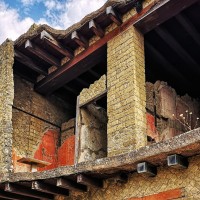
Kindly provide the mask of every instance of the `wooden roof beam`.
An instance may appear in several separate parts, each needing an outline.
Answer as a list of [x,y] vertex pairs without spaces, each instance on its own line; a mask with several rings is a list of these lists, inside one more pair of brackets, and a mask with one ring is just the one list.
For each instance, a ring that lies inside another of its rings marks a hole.
[[25,196],[14,194],[7,192],[6,192],[2,190],[0,190],[0,198],[1,200],[5,199],[10,200],[39,200],[37,198],[33,198]]
[[155,30],[155,31],[167,44],[169,46],[179,55],[181,59],[183,59],[185,63],[186,63],[190,66],[194,66],[197,72],[198,71],[200,74],[200,69],[198,63],[196,63],[196,62],[177,41],[166,29],[159,27],[158,26]]
[[93,20],[92,19],[89,23],[89,29],[93,31],[95,34],[97,36],[101,38],[104,37],[104,33],[105,34],[103,29]]
[[40,33],[40,39],[41,39],[45,42],[51,47],[65,56],[71,59],[74,57],[72,50],[68,49],[69,48],[64,48],[54,37],[44,30]]
[[58,195],[69,196],[69,191],[65,189],[58,187],[48,184],[47,184],[42,181],[33,181],[32,184],[32,189],[35,190],[42,192],[48,193],[51,194]]
[[118,25],[119,27],[122,23],[122,21],[118,13],[115,11],[114,10],[112,6],[110,6],[106,8],[106,13],[112,21]]
[[89,87],[90,84],[89,83],[85,81],[80,78],[76,78],[75,80],[82,85],[84,86],[82,87]]
[[97,79],[98,79],[102,76],[100,74],[91,69],[87,71]]
[[71,190],[83,192],[86,192],[87,191],[87,187],[83,185],[78,184],[70,180],[68,180],[65,178],[58,178],[57,180],[57,184],[55,184],[59,187],[65,188]]
[[51,199],[53,200],[54,198],[54,196],[50,194],[46,194],[38,191],[34,191],[26,187],[21,185],[17,185],[13,183],[6,183],[5,186],[5,191],[8,192],[21,195],[25,196],[30,197],[49,200]]
[[196,43],[200,46],[200,34],[192,23],[185,15],[181,14],[180,14],[175,17],[177,21],[181,24],[192,37]]
[[190,6],[199,1],[200,0],[163,0],[152,7],[146,14],[141,16],[136,22],[135,20],[134,26],[140,30],[140,32],[144,34],[152,30],[156,27],[158,26],[169,19],[175,16],[183,10]]
[[149,43],[146,40],[145,43],[145,47],[152,53],[152,57],[156,57],[155,58],[162,66],[165,70],[173,76],[173,78],[177,78],[176,79],[181,81],[183,83],[189,84],[186,78],[173,66],[169,62],[158,50]]
[[81,174],[80,173],[77,177],[77,183],[78,183],[88,186],[99,188],[103,188],[103,180],[95,178],[89,177],[85,175]]
[[76,95],[78,95],[80,92],[77,90],[73,88],[66,85],[62,86],[65,87],[63,88],[70,92]]
[[60,61],[52,55],[51,55],[40,48],[32,42],[29,40],[27,40],[25,44],[25,47],[27,50],[35,55],[45,61],[51,65],[56,65],[54,66],[60,67]]
[[43,75],[46,76],[48,75],[48,72],[37,65],[28,57],[22,53],[17,50],[14,51],[15,58],[16,60],[25,65],[29,68],[37,72],[38,73]]
[[71,39],[75,41],[78,45],[86,49],[87,47],[88,49],[89,43],[81,34],[76,31],[74,31],[73,33],[72,31],[71,38]]

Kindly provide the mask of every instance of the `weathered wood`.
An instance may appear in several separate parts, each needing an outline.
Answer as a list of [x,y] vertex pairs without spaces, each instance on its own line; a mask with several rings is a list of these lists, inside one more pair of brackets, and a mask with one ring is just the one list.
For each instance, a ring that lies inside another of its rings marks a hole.
[[42,69],[42,67],[37,66],[31,59],[22,53],[15,49],[14,56],[15,54],[15,59],[21,63],[25,65],[29,68],[45,76],[49,75],[48,74],[48,72],[44,69]]
[[101,39],[104,35],[105,34],[103,29],[93,20],[92,19],[89,23],[89,29],[93,31],[95,34],[95,35],[100,37]]
[[85,192],[87,191],[87,187],[83,185],[78,184],[70,180],[68,180],[64,178],[58,178],[57,181],[57,186],[60,187],[65,188],[67,189],[76,191]]
[[106,13],[112,21],[118,25],[119,27],[122,23],[122,21],[118,13],[115,11],[114,10],[112,6],[110,6],[106,8]]
[[84,185],[93,187],[102,188],[103,186],[103,180],[95,178],[89,177],[85,175],[81,174],[80,173],[77,177],[77,183],[83,184]]
[[102,47],[110,40],[125,30],[133,24],[139,17],[144,15],[150,8],[154,4],[149,4],[149,6],[148,6],[142,10],[140,14],[135,15],[125,22],[120,26],[120,30],[117,26],[114,30],[107,34],[101,39],[96,42],[90,46],[83,52],[79,54],[69,63],[64,64],[63,66],[54,73],[45,78],[37,83],[35,86],[35,90],[43,94],[49,94],[53,92],[60,87],[77,77],[82,73],[90,69],[95,65],[93,64],[82,64],[86,59],[90,57],[91,54],[93,59],[96,55],[95,61],[97,61],[97,59],[102,61],[103,58],[100,58],[100,52]]
[[50,165],[51,163],[41,160],[40,160],[33,158],[28,157],[24,157],[16,161],[18,162],[32,165],[33,164],[38,166],[36,167],[44,167]]
[[72,32],[71,37],[71,39],[75,41],[78,45],[86,49],[87,47],[88,49],[89,43],[80,33],[78,35],[77,31],[73,31],[75,32]]
[[135,27],[137,28],[144,34],[152,30],[164,22],[173,17],[179,13],[183,10],[190,6],[199,1],[200,0],[162,0],[164,1],[160,1],[154,6],[152,8],[149,12],[139,18],[134,24]]
[[62,46],[54,37],[44,30],[43,30],[40,35],[40,39],[44,40],[48,45],[57,51],[71,59],[74,57],[72,50],[67,49]]
[[5,191],[8,192],[12,193],[26,196],[31,197],[37,198],[42,199],[40,198],[49,200],[51,199],[53,200],[54,198],[54,196],[50,194],[43,193],[38,191],[34,191],[26,187],[21,185],[17,185],[12,183],[6,183],[5,186]]
[[58,67],[60,67],[60,63],[59,60],[52,55],[51,55],[45,51],[44,51],[36,45],[34,44],[29,40],[27,40],[25,44],[25,48],[29,51],[43,60],[48,63],[52,65],[54,65]]
[[177,41],[166,29],[159,27],[158,26],[155,30],[158,35],[166,42],[166,44],[170,46],[182,59],[186,63],[192,68],[192,66],[196,68],[194,69],[198,72],[200,72],[200,69],[198,64],[186,51]]
[[69,195],[69,191],[66,189],[65,189],[58,187],[48,184],[45,183],[41,181],[33,181],[32,184],[32,189],[35,190],[42,192],[43,192],[56,195],[62,195],[67,196]]
[[182,25],[191,36],[198,45],[200,46],[200,34],[193,24],[192,23],[185,15],[181,14],[180,14],[176,16],[176,20]]
[[5,199],[10,200],[39,200],[37,198],[33,198],[29,197],[16,194],[11,194],[13,193],[6,192],[2,190],[0,190],[0,199],[3,200]]

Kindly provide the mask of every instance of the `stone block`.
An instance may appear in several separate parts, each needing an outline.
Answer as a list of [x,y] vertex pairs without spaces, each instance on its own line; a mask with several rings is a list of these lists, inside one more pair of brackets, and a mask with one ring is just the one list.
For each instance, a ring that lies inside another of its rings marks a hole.
[[160,113],[163,117],[167,118],[171,118],[172,119],[174,114],[177,114],[175,113],[176,111],[176,94],[175,90],[168,86],[164,86],[166,87],[162,87],[159,91],[160,95],[160,101],[161,113]]
[[66,131],[67,130],[75,127],[75,118],[70,119],[69,121],[62,123],[61,127],[61,131]]

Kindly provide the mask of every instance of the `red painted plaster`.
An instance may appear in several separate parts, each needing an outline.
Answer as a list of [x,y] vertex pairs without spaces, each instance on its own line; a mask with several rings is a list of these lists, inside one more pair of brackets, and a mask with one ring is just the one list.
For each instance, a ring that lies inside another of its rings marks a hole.
[[172,189],[174,190],[169,190],[164,192],[160,192],[160,193],[148,196],[137,198],[131,198],[126,200],[171,200],[179,198],[184,196],[182,189]]
[[42,138],[42,140],[37,150],[34,155],[34,158],[41,160],[46,161],[51,163],[52,164],[45,167],[39,168],[38,167],[38,171],[42,171],[57,168],[58,166],[57,160],[58,155],[57,157],[58,146],[57,148],[58,142],[58,132],[54,130],[49,130],[45,132]]
[[75,144],[75,136],[73,136],[75,135],[71,136],[65,140],[65,141],[59,149],[58,152],[58,165],[61,166],[72,165],[74,164],[74,160]]

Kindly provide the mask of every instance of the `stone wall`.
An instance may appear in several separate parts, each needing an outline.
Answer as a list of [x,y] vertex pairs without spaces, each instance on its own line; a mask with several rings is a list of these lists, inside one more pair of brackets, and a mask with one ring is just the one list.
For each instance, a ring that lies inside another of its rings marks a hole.
[[[149,82],[146,83],[147,108],[147,112],[151,112],[151,118],[153,117],[153,121],[155,121],[154,110],[154,106],[155,104],[157,118],[156,118],[157,124],[154,124],[155,128],[154,131],[150,132],[150,126],[147,127],[147,134],[157,141],[160,141],[168,139],[172,137],[199,127],[200,123],[198,119],[200,116],[200,102],[196,99],[193,98],[188,95],[181,96],[176,93],[175,89],[169,86],[166,82],[160,81],[156,81],[154,84]],[[148,118],[150,119],[149,115]],[[150,125],[150,123],[147,124]]]
[[[176,169],[168,167],[167,166],[158,168],[158,173],[156,177],[145,177],[139,174],[135,173],[129,173],[128,183],[113,182],[115,181],[109,180],[104,181],[104,185],[103,189],[89,188],[89,192],[85,193],[80,193],[72,192],[69,197],[58,197],[54,199],[61,200],[122,200],[143,200],[141,199],[150,200],[164,200],[168,199],[185,200],[199,200],[200,194],[200,186],[199,188],[200,174],[199,172],[200,168],[200,156],[196,156],[189,159],[189,167],[186,169]],[[161,198],[163,194],[166,198]],[[144,196],[146,198],[140,198]]]
[[14,62],[14,49],[13,44],[11,41],[7,41],[0,45],[0,100],[0,172],[5,173],[3,174],[8,173],[11,169],[12,146],[12,107],[14,95],[13,80],[13,71],[12,67]]
[[79,153],[78,162],[80,162],[98,159],[99,158],[106,157],[107,153],[107,115],[106,110],[94,104],[90,104],[85,107],[80,109],[80,121],[81,119],[80,125],[81,123],[80,132],[80,140]]
[[106,88],[106,75],[103,75],[100,79],[96,81],[92,84],[91,84],[89,88],[85,88],[81,91],[79,100],[79,104],[82,104],[87,102],[88,101],[101,94],[104,92],[105,92]]
[[[14,79],[15,96],[14,101],[14,106],[18,108],[18,109],[13,108],[13,120],[12,118],[13,124],[13,150],[17,156],[26,157],[28,156],[32,158],[46,130],[51,129],[58,130],[58,127],[61,127],[61,124],[71,118],[69,111],[70,107],[64,102],[54,96],[46,97],[42,96],[34,91],[33,84],[24,80],[17,76],[15,76]],[[22,112],[21,110],[26,111]]]
[[146,123],[145,108],[146,104],[145,83],[144,60],[144,44],[143,37],[134,27],[130,27],[129,29],[123,32],[108,42],[107,57],[107,79],[108,95],[107,99],[108,115],[108,156],[111,156],[124,153],[141,147],[146,145]]

